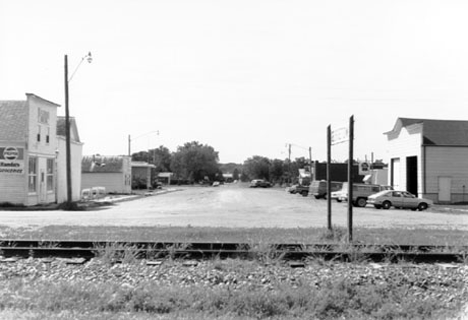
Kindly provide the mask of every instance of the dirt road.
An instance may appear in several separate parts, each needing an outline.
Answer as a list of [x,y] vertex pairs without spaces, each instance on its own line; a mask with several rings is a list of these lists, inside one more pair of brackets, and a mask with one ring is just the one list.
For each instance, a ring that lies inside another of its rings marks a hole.
[[[279,188],[261,189],[253,189],[243,185],[225,185],[218,187],[182,187],[179,191],[118,203],[113,206],[94,211],[36,211],[0,211],[0,224],[13,227],[56,225],[82,225],[149,226],[166,225],[181,226],[254,227],[280,227],[285,228],[308,227],[325,227],[327,222],[327,201],[290,194]],[[378,210],[371,207],[354,208],[354,225],[373,228],[392,227],[428,228],[468,230],[468,214],[450,214],[431,209],[423,212],[406,210]],[[345,227],[347,223],[347,204],[333,202],[332,211],[332,224]]]

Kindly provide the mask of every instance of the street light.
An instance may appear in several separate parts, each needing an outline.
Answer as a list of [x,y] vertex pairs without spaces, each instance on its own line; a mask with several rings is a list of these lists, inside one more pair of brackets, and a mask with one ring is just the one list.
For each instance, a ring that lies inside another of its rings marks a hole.
[[91,52],[83,57],[77,67],[69,79],[68,74],[68,57],[66,54],[64,57],[64,71],[65,93],[65,124],[66,146],[66,163],[67,197],[67,203],[69,206],[72,202],[72,188],[71,165],[71,150],[70,127],[69,104],[69,83],[72,79],[75,74],[83,61],[87,59],[88,63],[92,62]]
[[131,138],[131,135],[128,135],[128,156],[132,157],[131,156],[131,142],[137,139],[150,134],[155,133],[158,135],[159,135],[159,130],[154,130],[156,131],[151,131],[138,136],[134,138]]

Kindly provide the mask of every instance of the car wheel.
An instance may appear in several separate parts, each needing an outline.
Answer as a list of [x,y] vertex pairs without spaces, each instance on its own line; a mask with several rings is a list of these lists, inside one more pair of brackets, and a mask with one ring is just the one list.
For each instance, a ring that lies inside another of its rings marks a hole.
[[381,209],[383,207],[380,205],[375,205],[373,206],[377,209]]
[[336,199],[337,202],[342,202],[342,200],[340,199]]
[[302,190],[301,195],[304,197],[308,196],[308,192],[307,191],[303,191]]
[[365,207],[367,203],[366,199],[364,198],[358,198],[356,202],[356,205],[359,207]]
[[389,201],[385,201],[384,203],[383,201],[382,208],[385,209],[390,209],[391,205],[391,202]]
[[320,196],[316,195],[315,196],[316,199],[320,199]]
[[418,210],[421,211],[426,210],[428,207],[429,206],[425,203],[423,202],[418,205]]

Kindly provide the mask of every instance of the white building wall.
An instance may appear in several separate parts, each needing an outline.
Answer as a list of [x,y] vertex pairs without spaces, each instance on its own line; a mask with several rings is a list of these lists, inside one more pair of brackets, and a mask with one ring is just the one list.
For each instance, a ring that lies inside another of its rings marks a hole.
[[407,189],[406,177],[407,173],[406,157],[416,156],[417,158],[418,174],[417,172],[418,180],[418,194],[422,193],[422,188],[423,184],[422,177],[422,163],[423,165],[422,156],[422,126],[418,124],[408,127],[402,127],[398,134],[389,134],[388,137],[387,161],[389,166],[388,177],[388,182],[390,185],[392,181],[391,176],[392,175],[391,160],[396,158],[400,159],[399,172],[395,172],[395,175],[398,175],[397,180],[399,180],[399,184],[398,189],[403,190]]
[[90,172],[82,174],[82,190],[85,189],[95,187],[105,187],[106,193],[129,194],[131,193],[131,185],[125,181],[125,175],[123,172],[109,173],[101,173]]
[[[67,201],[67,181],[66,158],[66,141],[65,137],[57,137],[58,146],[57,161],[57,202],[60,203]],[[72,142],[71,145],[71,166],[72,188],[72,201],[79,201],[81,198],[81,169],[82,149],[83,145],[82,143]]]
[[55,159],[56,141],[57,109],[58,105],[46,101],[33,95],[27,94],[28,107],[29,111],[28,126],[28,158],[26,161],[27,165],[30,157],[37,157],[37,184],[35,193],[27,190],[26,205],[33,205],[41,203],[54,203],[56,194],[55,185],[52,190],[48,190],[47,183],[47,159]]
[[468,147],[434,147],[426,146],[426,196],[434,201],[438,201],[439,183],[439,177],[451,177],[451,186],[452,202],[468,201],[468,196],[464,195],[464,192],[468,192]]
[[16,173],[8,172],[8,168],[4,168],[4,172],[0,172],[0,203],[22,204],[26,204],[27,184],[27,156],[24,142],[15,142],[12,141],[8,142],[0,142],[0,147],[15,147],[23,153],[23,159],[20,159],[13,161],[20,164],[19,170],[22,170],[22,173]]

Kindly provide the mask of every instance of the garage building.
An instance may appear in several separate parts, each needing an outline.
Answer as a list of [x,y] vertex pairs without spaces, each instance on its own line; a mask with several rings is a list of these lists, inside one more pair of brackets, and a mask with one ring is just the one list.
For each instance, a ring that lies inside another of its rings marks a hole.
[[468,186],[468,121],[452,120],[441,120],[398,118],[392,130],[386,133],[388,144],[389,182],[395,189],[406,190],[416,195],[430,199],[437,203],[456,203],[468,201],[466,193]]

